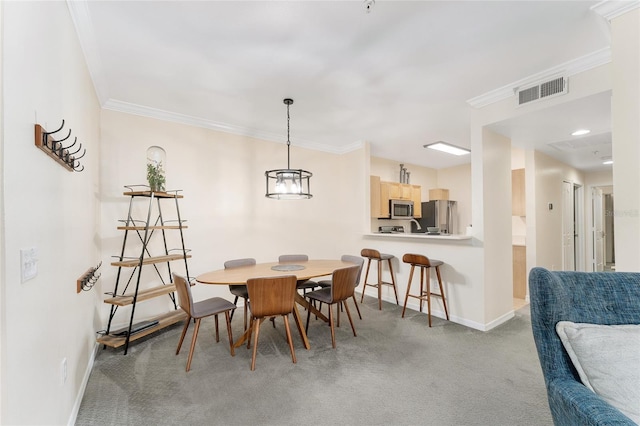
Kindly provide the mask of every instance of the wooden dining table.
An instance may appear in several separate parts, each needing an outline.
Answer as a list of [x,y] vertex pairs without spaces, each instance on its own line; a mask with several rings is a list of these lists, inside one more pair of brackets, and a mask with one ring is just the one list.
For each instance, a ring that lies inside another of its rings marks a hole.
[[[335,270],[352,266],[355,264],[340,260],[321,259],[317,260],[261,263],[233,268],[210,271],[197,276],[196,281],[203,284],[222,285],[245,285],[248,279],[291,275],[295,275],[298,281],[302,281],[331,275]],[[312,305],[300,294],[296,291],[295,302],[307,309],[319,318],[327,322],[328,318]],[[293,315],[303,343],[306,349],[310,349],[309,342],[296,304],[294,304]],[[238,347],[245,343],[251,329],[247,329],[243,335],[234,343],[234,347]]]

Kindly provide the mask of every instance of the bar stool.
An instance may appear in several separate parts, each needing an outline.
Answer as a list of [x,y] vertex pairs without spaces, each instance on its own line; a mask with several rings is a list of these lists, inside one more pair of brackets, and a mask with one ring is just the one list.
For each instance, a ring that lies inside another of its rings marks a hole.
[[[405,254],[403,257],[403,262],[411,265],[411,267],[404,305],[402,313],[402,317],[404,318],[407,302],[409,297],[413,297],[420,300],[420,312],[422,312],[424,299],[427,301],[429,326],[431,328],[431,296],[438,297],[442,299],[447,321],[449,318],[439,267],[444,264],[441,260],[430,259],[425,256],[417,254]],[[415,295],[409,294],[414,270],[416,266],[420,268],[420,295]],[[440,292],[440,294],[432,293],[430,289],[430,277],[429,272],[430,268],[435,268]],[[424,289],[424,282],[426,278],[426,292]]]
[[[361,301],[363,303],[366,286],[378,287],[378,294],[379,310],[382,310],[382,285],[388,285],[393,286],[397,304],[399,304],[396,282],[392,266],[392,260],[395,256],[388,254],[382,254],[377,250],[364,248],[361,252],[361,256],[368,259]],[[377,261],[378,277],[378,283],[368,283],[367,280],[372,259]],[[386,260],[388,263],[389,270],[391,277],[391,282],[386,282],[382,281],[382,261]]]

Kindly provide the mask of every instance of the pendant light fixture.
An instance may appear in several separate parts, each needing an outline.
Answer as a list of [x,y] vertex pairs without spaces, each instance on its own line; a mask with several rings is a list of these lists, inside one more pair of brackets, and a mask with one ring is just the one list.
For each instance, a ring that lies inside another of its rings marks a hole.
[[309,185],[312,173],[308,171],[300,169],[291,169],[290,164],[290,140],[289,136],[290,128],[290,121],[289,106],[294,103],[292,99],[287,98],[282,101],[287,107],[287,169],[279,169],[269,170],[265,172],[266,180],[266,197],[277,199],[305,199],[312,198]]

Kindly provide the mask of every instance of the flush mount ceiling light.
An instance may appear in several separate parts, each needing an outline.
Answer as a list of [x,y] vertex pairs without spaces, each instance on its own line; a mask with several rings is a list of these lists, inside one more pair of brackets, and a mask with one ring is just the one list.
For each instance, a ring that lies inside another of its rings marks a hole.
[[287,169],[279,169],[269,170],[265,172],[266,180],[266,197],[277,199],[304,199],[313,198],[309,188],[311,172],[300,169],[291,169],[290,164],[290,140],[289,136],[290,126],[290,121],[289,106],[294,103],[292,99],[287,98],[282,101],[287,107]]
[[582,136],[587,134],[591,132],[590,131],[589,129],[579,129],[570,134],[573,136]]
[[464,155],[470,154],[470,150],[452,145],[443,141],[439,141],[434,143],[425,145],[422,147],[440,151],[459,156]]
[[611,156],[604,156],[606,157],[601,157],[602,163],[604,165],[608,165],[613,164],[613,160]]

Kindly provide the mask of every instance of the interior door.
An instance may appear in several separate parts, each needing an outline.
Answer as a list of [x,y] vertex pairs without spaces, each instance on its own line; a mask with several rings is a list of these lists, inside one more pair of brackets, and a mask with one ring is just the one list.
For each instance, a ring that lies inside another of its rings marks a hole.
[[563,270],[568,271],[575,271],[575,241],[574,237],[575,233],[574,226],[574,195],[573,184],[569,182],[563,182],[562,207],[562,232]]
[[592,193],[592,206],[593,228],[592,227],[593,235],[593,271],[604,271],[604,216],[603,193],[602,188],[593,188]]

